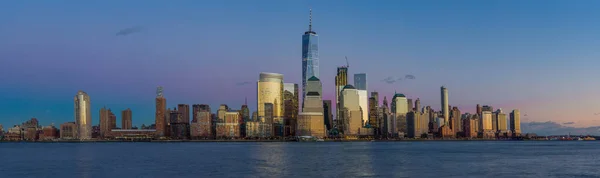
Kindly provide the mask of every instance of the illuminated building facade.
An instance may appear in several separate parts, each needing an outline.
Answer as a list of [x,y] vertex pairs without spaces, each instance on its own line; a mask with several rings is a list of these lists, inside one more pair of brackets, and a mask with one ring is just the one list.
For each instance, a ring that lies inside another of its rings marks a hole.
[[74,98],[75,122],[77,126],[76,134],[75,134],[78,139],[83,140],[87,140],[92,138],[92,122],[91,107],[91,103],[89,95],[83,91],[78,91]]

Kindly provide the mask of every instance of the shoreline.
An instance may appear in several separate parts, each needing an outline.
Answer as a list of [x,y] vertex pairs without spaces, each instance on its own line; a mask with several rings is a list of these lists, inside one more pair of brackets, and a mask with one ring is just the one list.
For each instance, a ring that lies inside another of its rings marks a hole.
[[404,140],[334,140],[312,141],[307,141],[285,140],[62,140],[40,141],[0,141],[0,143],[113,143],[130,142],[169,143],[186,143],[219,142],[277,142],[460,142],[471,141],[475,142],[480,141],[573,141],[571,140],[539,140],[535,139],[529,140],[503,140],[481,139],[408,139]]

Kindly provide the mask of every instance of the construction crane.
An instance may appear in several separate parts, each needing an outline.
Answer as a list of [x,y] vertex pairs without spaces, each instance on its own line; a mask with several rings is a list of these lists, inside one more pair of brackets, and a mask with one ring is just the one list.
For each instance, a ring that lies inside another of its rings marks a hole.
[[347,56],[345,56],[346,63],[347,63],[346,67],[349,68],[349,64]]

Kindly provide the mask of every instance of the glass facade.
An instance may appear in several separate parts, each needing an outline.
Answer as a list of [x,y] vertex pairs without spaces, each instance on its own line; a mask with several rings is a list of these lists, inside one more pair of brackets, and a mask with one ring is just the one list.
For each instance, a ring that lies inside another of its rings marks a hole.
[[319,66],[318,43],[318,35],[313,31],[307,31],[302,37],[302,95],[303,102],[306,95],[306,88],[307,80],[313,76],[319,78]]
[[358,90],[367,90],[367,81],[366,77],[367,77],[365,73],[354,74],[354,87]]
[[283,75],[274,73],[261,73],[260,78],[257,84],[257,107],[258,113],[257,115],[259,119],[265,117],[265,109],[264,107],[267,102],[273,105],[273,118],[274,122],[283,123],[282,120],[284,111],[283,92]]

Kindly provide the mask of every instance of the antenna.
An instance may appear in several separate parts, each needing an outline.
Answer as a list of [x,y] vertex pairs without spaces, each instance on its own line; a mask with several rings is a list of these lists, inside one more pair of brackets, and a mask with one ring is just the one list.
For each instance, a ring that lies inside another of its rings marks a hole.
[[312,8],[310,8],[309,11],[309,32],[312,32]]
[[349,64],[347,56],[345,56],[345,58],[347,65],[346,67],[349,68]]

